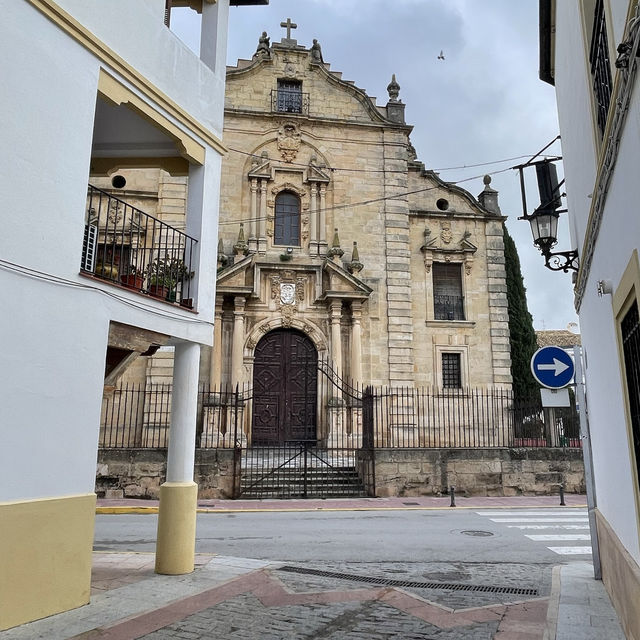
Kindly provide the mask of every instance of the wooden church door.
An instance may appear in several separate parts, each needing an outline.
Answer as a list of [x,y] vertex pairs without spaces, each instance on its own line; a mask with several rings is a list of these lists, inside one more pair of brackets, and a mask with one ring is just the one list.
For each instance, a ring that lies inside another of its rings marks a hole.
[[316,441],[317,371],[317,352],[311,340],[299,331],[286,329],[277,329],[265,335],[256,346],[254,357],[252,437],[253,445],[277,445],[293,441]]

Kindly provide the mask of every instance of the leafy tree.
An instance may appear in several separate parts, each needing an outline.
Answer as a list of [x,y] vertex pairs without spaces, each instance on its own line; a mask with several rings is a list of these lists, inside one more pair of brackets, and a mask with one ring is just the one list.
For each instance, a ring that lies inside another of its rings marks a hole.
[[530,368],[530,361],[533,354],[537,349],[537,341],[532,317],[528,310],[525,287],[521,272],[520,261],[515,244],[508,231],[506,225],[503,225],[505,265],[510,337],[511,363],[511,372],[513,380],[513,388],[515,397],[519,399],[539,397],[539,386],[532,376]]

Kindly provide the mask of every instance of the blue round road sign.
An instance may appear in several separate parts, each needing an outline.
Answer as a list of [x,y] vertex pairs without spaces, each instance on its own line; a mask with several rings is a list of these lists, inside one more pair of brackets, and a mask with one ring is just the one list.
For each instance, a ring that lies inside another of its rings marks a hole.
[[574,365],[573,360],[569,354],[562,348],[555,346],[547,346],[537,350],[532,357],[531,362],[531,370],[534,377],[542,386],[552,389],[559,389],[568,385],[571,381],[574,375]]

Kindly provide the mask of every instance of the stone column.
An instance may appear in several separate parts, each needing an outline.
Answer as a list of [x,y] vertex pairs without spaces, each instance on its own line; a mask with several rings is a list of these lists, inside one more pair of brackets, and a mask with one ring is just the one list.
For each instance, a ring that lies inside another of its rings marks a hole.
[[318,188],[318,184],[314,182],[311,185],[311,201],[310,224],[310,237],[309,251],[311,256],[318,255],[318,208],[317,204]]
[[223,300],[222,296],[216,296],[214,327],[213,346],[211,352],[211,358],[209,374],[209,383],[210,391],[220,391],[222,379],[222,325],[223,313],[222,308]]
[[231,361],[231,380],[234,390],[236,385],[243,383],[243,354],[244,336],[245,298],[237,295],[234,299],[234,312],[233,335]]
[[266,231],[267,205],[266,201],[267,199],[267,179],[260,179],[260,202],[259,225],[258,250],[261,253],[265,253],[267,248]]
[[335,300],[330,303],[331,340],[331,346],[332,364],[336,373],[340,378],[342,375],[342,355],[341,332],[341,326],[342,304],[341,300]]
[[194,481],[194,467],[200,345],[195,343],[180,343],[175,346],[174,360],[171,422],[167,461],[166,482],[161,486],[157,536],[155,572],[162,574],[175,575],[190,573],[194,568],[196,511],[197,505],[197,485]]
[[256,230],[258,227],[258,215],[257,196],[258,186],[256,178],[252,178],[250,183],[251,197],[251,205],[249,229],[249,238],[248,242],[249,246],[249,251],[254,252],[257,250],[257,245]]
[[320,226],[319,233],[319,252],[321,255],[325,255],[327,251],[326,228],[326,184],[319,184],[320,200],[319,223]]
[[362,384],[362,357],[361,334],[361,327],[362,305],[361,301],[352,301],[351,305],[352,311],[352,324],[351,347],[351,375],[352,379],[355,384]]

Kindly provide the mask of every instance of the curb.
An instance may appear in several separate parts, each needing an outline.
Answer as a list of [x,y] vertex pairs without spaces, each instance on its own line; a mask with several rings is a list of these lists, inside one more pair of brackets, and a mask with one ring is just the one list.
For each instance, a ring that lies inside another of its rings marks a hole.
[[[558,509],[559,505],[522,505],[512,506],[504,505],[496,506],[471,505],[458,507],[442,506],[372,507],[329,507],[263,508],[252,507],[246,508],[230,508],[198,507],[196,513],[254,513],[265,512],[269,513],[288,512],[315,512],[368,511],[438,511],[455,509],[459,510],[498,509]],[[159,513],[159,505],[146,507],[140,506],[96,506],[96,514],[135,514],[150,515]],[[586,504],[564,506],[565,509],[587,508]]]

